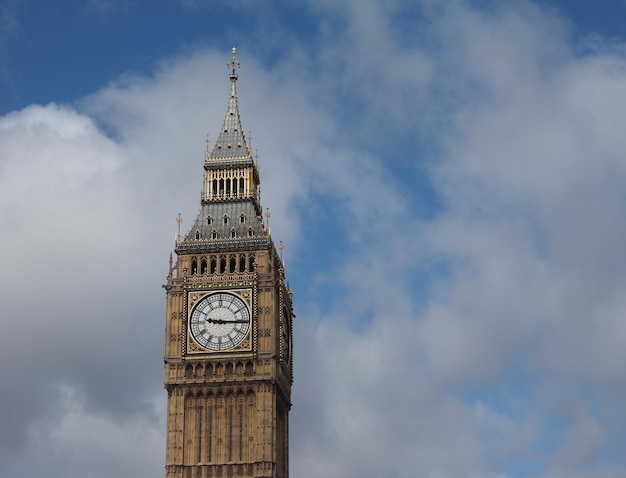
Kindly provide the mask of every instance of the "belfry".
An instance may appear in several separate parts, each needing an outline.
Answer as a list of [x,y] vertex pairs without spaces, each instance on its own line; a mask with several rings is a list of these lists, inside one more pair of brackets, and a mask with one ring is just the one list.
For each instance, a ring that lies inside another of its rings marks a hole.
[[177,238],[175,249],[176,259],[171,257],[166,286],[165,385],[168,397],[165,476],[169,478],[256,477],[288,478],[289,433],[288,420],[293,372],[291,343],[293,319],[292,293],[285,279],[283,264],[263,219],[260,197],[259,172],[243,130],[238,106],[237,85],[239,64],[234,47],[229,65],[230,89],[225,117],[213,149],[205,152],[201,206],[194,223],[186,234]]

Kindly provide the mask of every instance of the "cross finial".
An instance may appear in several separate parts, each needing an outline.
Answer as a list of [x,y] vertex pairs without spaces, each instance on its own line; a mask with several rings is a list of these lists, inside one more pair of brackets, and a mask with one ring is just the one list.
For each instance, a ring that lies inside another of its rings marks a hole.
[[232,58],[227,65],[231,70],[230,79],[233,80],[237,80],[238,77],[236,71],[240,64],[238,60],[236,58],[236,49],[234,46],[232,49]]

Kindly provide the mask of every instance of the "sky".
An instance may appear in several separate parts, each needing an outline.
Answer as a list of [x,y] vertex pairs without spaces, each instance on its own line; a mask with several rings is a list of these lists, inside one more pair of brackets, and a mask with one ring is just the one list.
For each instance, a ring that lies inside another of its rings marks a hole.
[[185,232],[199,209],[205,141],[215,139],[227,108],[230,49],[237,46],[239,108],[260,165],[262,205],[270,210],[273,241],[283,241],[286,275],[295,295],[294,381],[290,417],[290,471],[292,477],[363,478],[626,478],[626,141],[626,3],[622,1],[492,0],[156,0],[0,0],[0,478],[145,478],[164,475],[166,398],[163,382],[165,303],[164,282],[181,212]]

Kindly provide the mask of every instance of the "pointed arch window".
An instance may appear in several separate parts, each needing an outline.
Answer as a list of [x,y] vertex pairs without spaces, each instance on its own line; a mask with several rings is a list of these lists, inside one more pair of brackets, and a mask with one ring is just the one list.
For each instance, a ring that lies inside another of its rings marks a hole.
[[249,360],[246,364],[245,369],[245,375],[249,375],[247,376],[253,375],[254,371],[253,367],[253,363],[250,361]]
[[196,230],[195,233],[195,239],[198,240],[202,237],[201,236],[200,231]]
[[212,231],[212,237],[213,239],[217,239],[218,236],[217,231],[218,230],[214,229]]
[[252,228],[250,228],[252,227],[248,228],[248,236],[251,237],[254,235],[254,232]]
[[213,216],[209,215],[207,217],[207,225],[211,225],[213,221],[212,217]]
[[236,236],[236,229],[234,228],[232,228],[230,233],[230,237],[233,238],[237,237]]
[[223,224],[226,225],[228,224],[228,215],[225,214],[223,217]]
[[245,223],[246,217],[244,213],[242,212],[240,215],[240,223]]

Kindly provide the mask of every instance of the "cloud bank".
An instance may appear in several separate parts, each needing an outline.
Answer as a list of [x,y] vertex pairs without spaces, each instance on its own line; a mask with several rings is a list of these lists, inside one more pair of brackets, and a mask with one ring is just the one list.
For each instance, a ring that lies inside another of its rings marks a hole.
[[[271,67],[240,50],[242,66],[239,85],[241,115],[260,154],[263,205],[271,208],[273,239],[285,241],[286,270],[296,294],[295,382],[291,420],[291,474],[304,477],[625,477],[626,367],[624,305],[626,225],[624,140],[619,121],[626,108],[626,65],[620,47],[597,38],[587,42],[572,38],[563,19],[529,1],[478,9],[462,3],[344,2],[341,6],[321,1],[307,5],[319,25],[313,48],[294,42]],[[129,74],[71,105],[33,105],[0,118],[0,223],[3,232],[0,373],[2,395],[0,443],[1,477],[157,476],[163,471],[165,418],[161,368],[164,319],[163,283],[179,211],[189,226],[198,208],[205,133],[216,134],[225,109],[228,83],[223,52],[200,48],[184,56],[164,60],[151,75]]]

